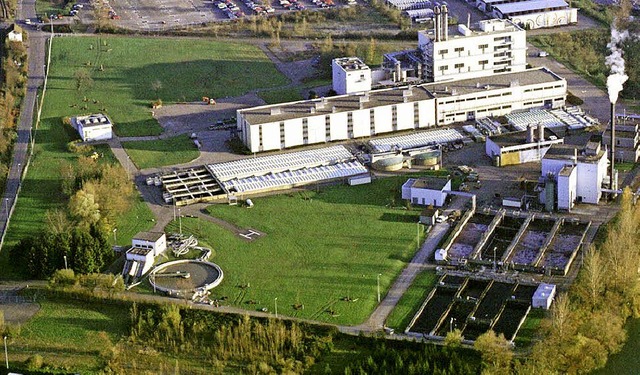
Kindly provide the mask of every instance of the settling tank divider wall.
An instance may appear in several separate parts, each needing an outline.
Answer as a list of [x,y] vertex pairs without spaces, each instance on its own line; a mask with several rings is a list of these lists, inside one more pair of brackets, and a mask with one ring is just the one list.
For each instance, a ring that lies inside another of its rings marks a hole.
[[564,222],[564,218],[560,218],[556,220],[556,221],[552,229],[549,233],[545,241],[541,247],[539,251],[538,255],[532,264],[535,267],[539,267],[540,263],[541,263],[548,248],[563,222]]
[[469,258],[469,259],[476,260],[482,249],[486,243],[488,239],[495,229],[502,221],[506,213],[506,210],[502,209],[498,211],[498,212],[490,224],[487,229],[482,235],[479,241],[475,247]]
[[501,262],[506,262],[520,240],[522,236],[535,216],[534,214],[528,216],[524,223],[522,225],[510,244],[507,248],[501,259]]

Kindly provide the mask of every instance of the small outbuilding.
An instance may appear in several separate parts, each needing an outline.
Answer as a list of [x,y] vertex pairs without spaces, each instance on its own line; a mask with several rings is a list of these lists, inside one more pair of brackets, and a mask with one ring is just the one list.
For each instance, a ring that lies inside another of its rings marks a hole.
[[451,178],[441,178],[429,177],[416,179],[412,178],[407,180],[402,187],[402,199],[408,200],[415,205],[432,205],[435,207],[441,207],[444,205],[447,194],[446,192],[451,190]]
[[128,278],[138,279],[147,273],[152,267],[157,256],[165,252],[167,248],[166,235],[161,232],[139,232],[132,240],[132,247],[126,251],[125,258],[125,265],[123,271],[123,275],[128,281]]
[[436,219],[440,214],[440,210],[437,208],[431,206],[427,206],[421,213],[420,215],[420,219],[419,220],[421,224],[426,225],[435,225],[436,221]]
[[446,262],[448,259],[448,252],[446,249],[442,248],[438,249],[437,249],[434,255],[436,263],[437,262]]
[[11,42],[15,42],[22,43],[23,41],[23,37],[22,28],[19,26],[15,24],[11,26],[11,30],[7,35],[8,40]]
[[108,117],[103,114],[93,114],[86,116],[80,116],[72,118],[72,125],[78,132],[83,141],[91,141],[111,139],[113,135],[112,130],[113,125]]
[[554,298],[556,293],[556,285],[552,284],[540,283],[532,298],[532,307],[535,308],[549,309]]

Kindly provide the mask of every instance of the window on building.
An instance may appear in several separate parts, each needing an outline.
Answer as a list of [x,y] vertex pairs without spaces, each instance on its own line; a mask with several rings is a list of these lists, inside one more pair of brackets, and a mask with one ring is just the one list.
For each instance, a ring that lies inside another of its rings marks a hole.
[[438,69],[441,71],[445,71],[448,70],[448,65],[444,65],[442,67],[441,65]]
[[438,54],[443,55],[448,53],[448,49],[441,49],[443,50],[439,50]]
[[483,50],[487,48],[488,48],[488,44],[482,44],[478,46],[478,48]]
[[464,67],[464,63],[457,63],[459,64],[455,64],[454,66],[456,69],[460,69]]
[[454,51],[460,53],[458,52],[462,52],[464,51],[464,47],[456,47],[454,50]]
[[487,64],[488,64],[489,61],[487,60],[481,60],[480,62],[479,60],[479,65],[483,65],[483,66]]

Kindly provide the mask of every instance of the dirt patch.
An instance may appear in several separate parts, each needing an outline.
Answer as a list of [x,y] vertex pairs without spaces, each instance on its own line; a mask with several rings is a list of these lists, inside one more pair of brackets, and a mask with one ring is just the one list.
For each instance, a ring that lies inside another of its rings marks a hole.
[[236,111],[239,109],[248,108],[265,104],[263,100],[253,93],[250,93],[239,97],[223,98],[216,98],[216,105],[207,105],[200,102],[168,105],[158,109],[154,110],[153,115],[164,129],[166,134],[179,134],[191,132],[207,131],[209,126],[213,124],[218,120],[228,119],[236,116]]
[[22,324],[26,322],[40,310],[40,306],[29,298],[19,294],[21,287],[3,287],[0,291],[0,309],[3,313],[5,323],[10,324]]

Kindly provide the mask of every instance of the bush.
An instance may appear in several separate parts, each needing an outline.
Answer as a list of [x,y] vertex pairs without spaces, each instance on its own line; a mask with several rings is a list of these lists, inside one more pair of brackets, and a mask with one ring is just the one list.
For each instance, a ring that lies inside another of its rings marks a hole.
[[28,369],[33,371],[34,370],[38,370],[42,368],[44,364],[44,360],[42,356],[38,354],[36,354],[28,358],[25,364]]
[[50,280],[50,285],[63,286],[73,286],[77,284],[77,280],[75,274],[75,272],[71,269],[61,269],[55,271]]
[[573,93],[569,92],[568,91],[566,101],[568,104],[578,106],[583,104],[584,102],[582,99],[574,95]]

